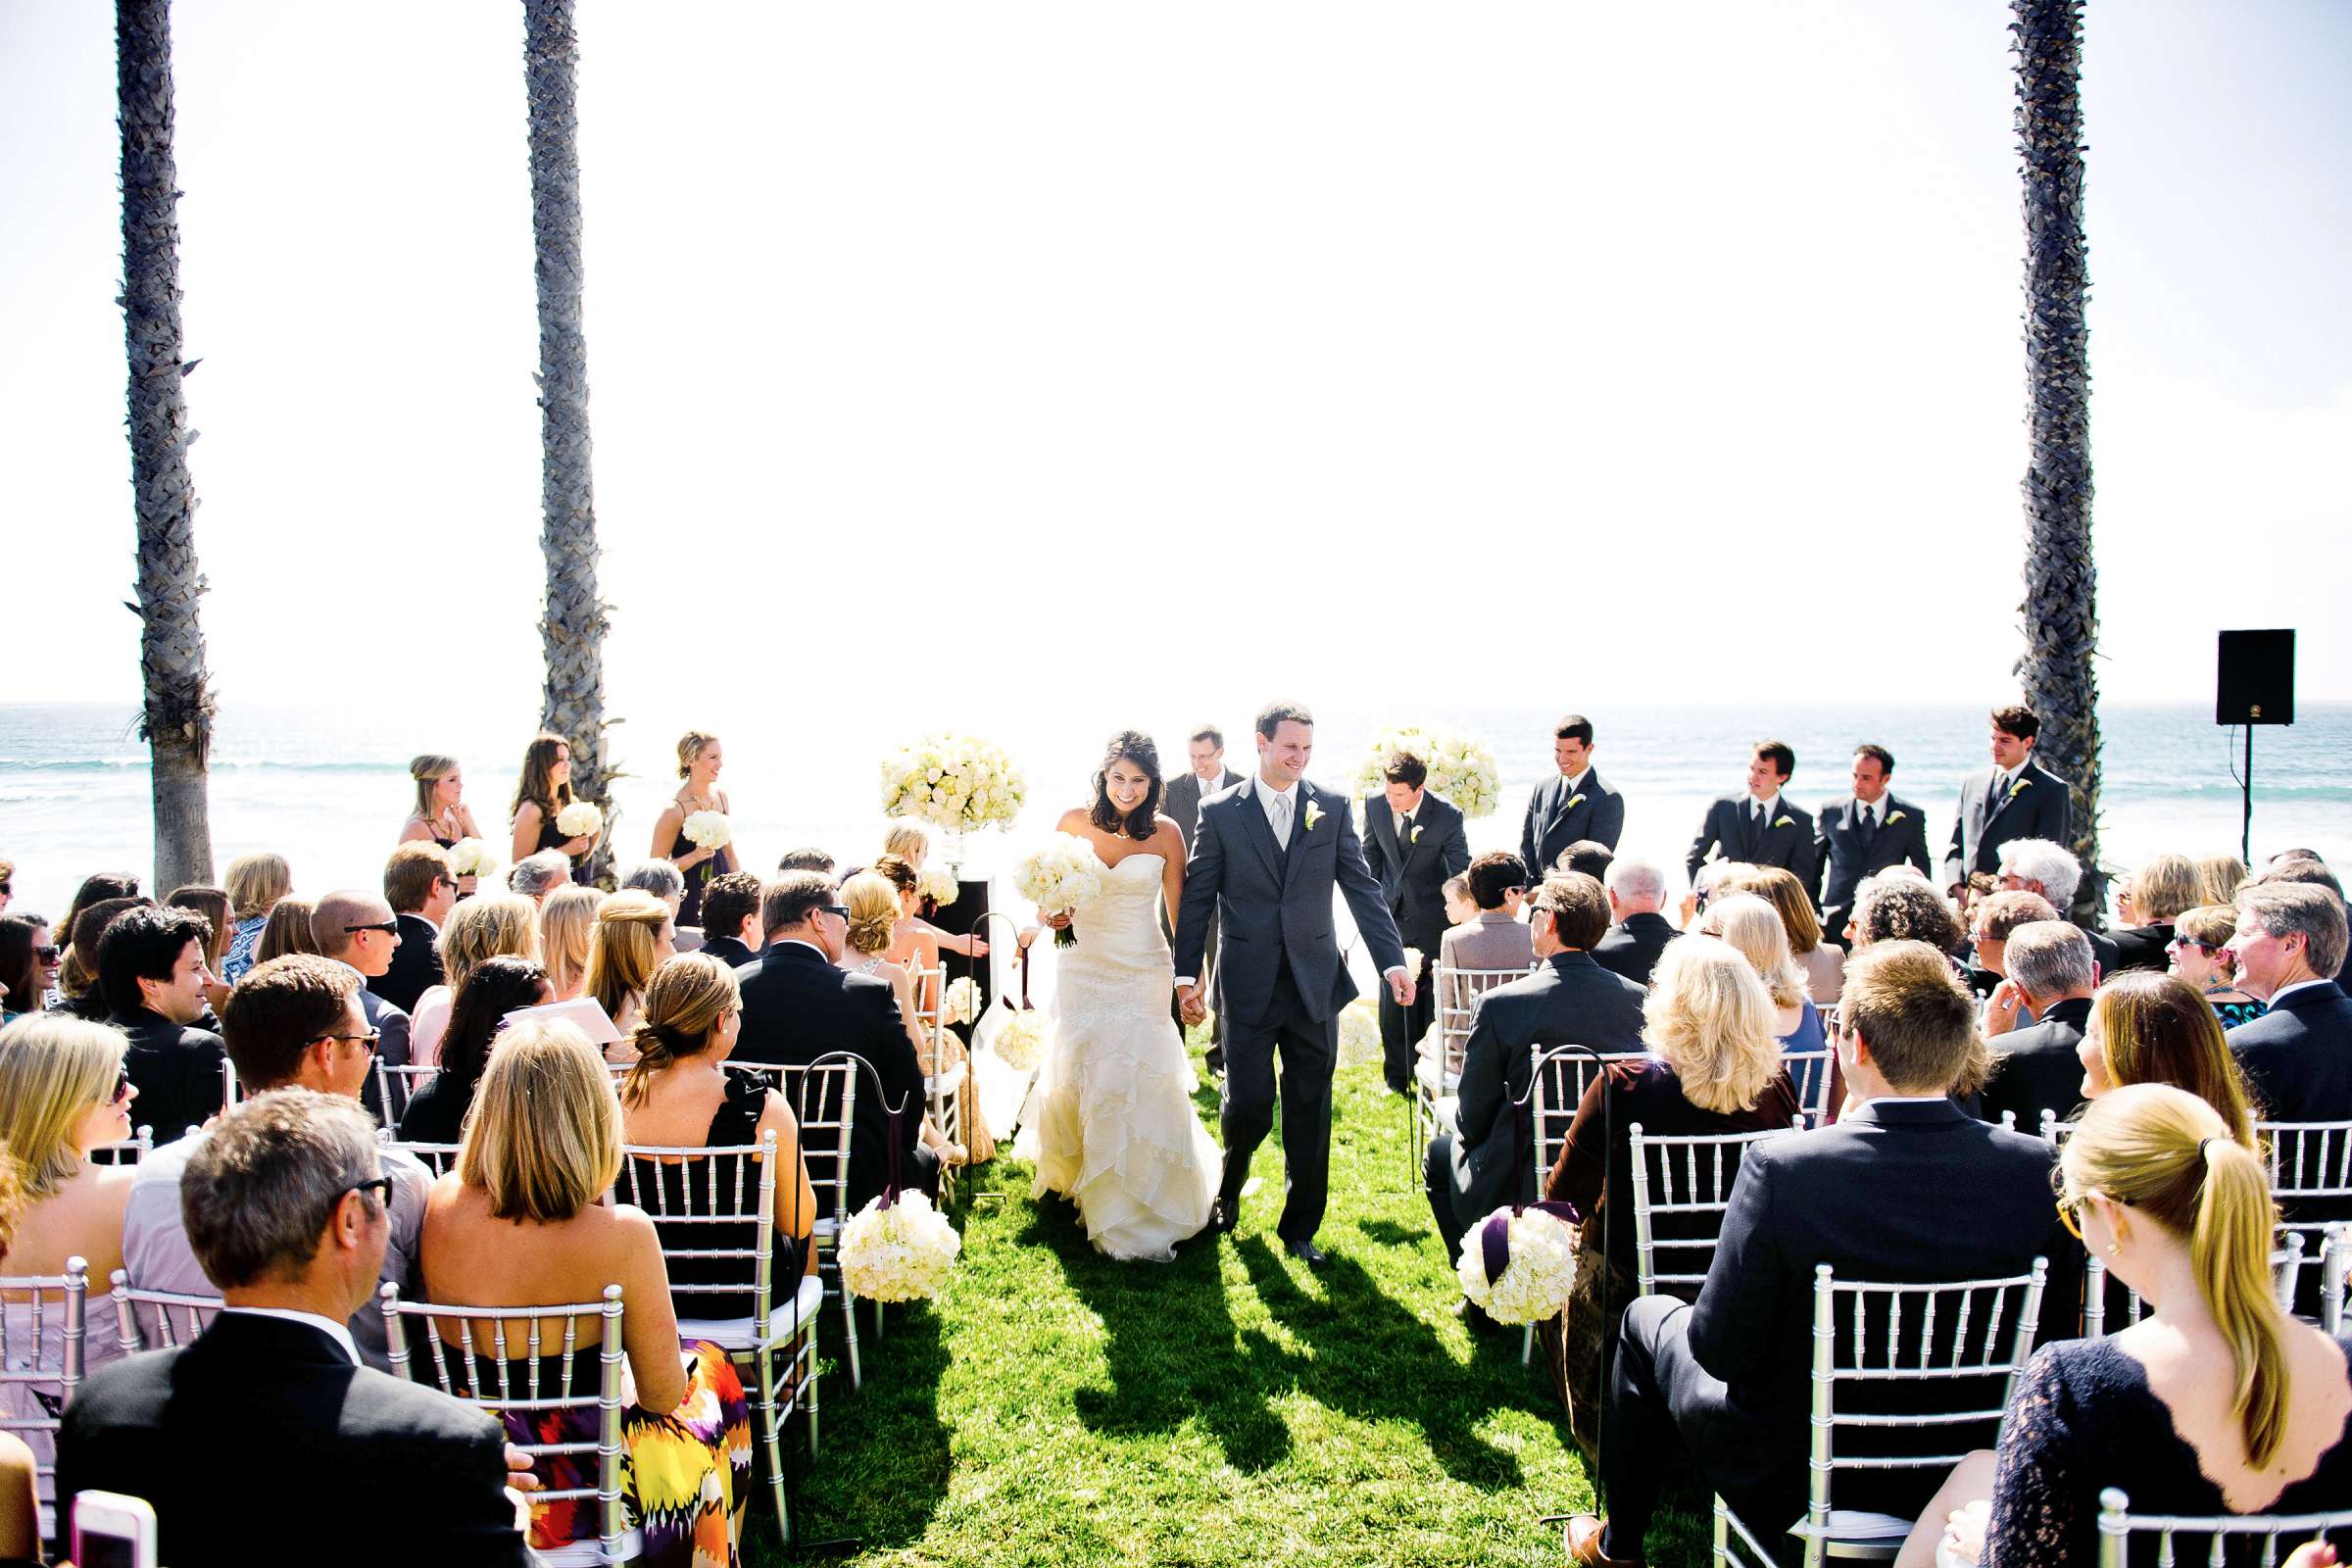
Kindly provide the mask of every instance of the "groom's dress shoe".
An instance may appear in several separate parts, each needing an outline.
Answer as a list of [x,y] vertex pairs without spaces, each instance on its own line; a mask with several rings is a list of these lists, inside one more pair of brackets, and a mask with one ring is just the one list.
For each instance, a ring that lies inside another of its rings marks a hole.
[[1566,1543],[1569,1561],[1592,1568],[1643,1568],[1642,1557],[1618,1558],[1606,1555],[1601,1548],[1606,1520],[1596,1515],[1580,1514],[1571,1516],[1566,1529]]
[[1219,1199],[1214,1202],[1210,1224],[1211,1232],[1218,1234],[1232,1233],[1238,1223],[1238,1204]]
[[1311,1269],[1321,1269],[1328,1261],[1328,1257],[1311,1240],[1295,1242],[1286,1240],[1284,1244],[1286,1251]]

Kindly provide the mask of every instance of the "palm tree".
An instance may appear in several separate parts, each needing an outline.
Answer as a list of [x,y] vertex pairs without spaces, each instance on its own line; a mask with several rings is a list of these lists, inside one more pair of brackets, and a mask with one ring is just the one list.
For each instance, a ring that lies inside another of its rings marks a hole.
[[[574,795],[600,805],[612,818],[601,655],[609,620],[598,592],[582,303],[581,213],[576,146],[575,73],[578,52],[570,0],[524,0],[530,157],[540,354],[539,383],[543,440],[543,550],[546,566],[546,601],[542,627],[545,667],[542,726],[569,741]],[[610,831],[593,863],[600,881],[609,858]]]
[[2086,869],[2076,912],[2096,912],[2104,879],[2097,874],[2100,746],[2097,718],[2095,568],[2092,552],[2083,175],[2080,76],[2082,0],[2013,0],[2018,104],[2016,122],[2024,163],[2024,213],[2028,249],[2024,288],[2031,458],[2022,488],[2028,524],[2023,625],[2027,647],[2017,668],[2026,700],[2042,721],[2036,753],[2073,784],[2074,852]]
[[196,366],[182,360],[169,0],[118,0],[118,80],[124,275],[122,296],[128,370],[127,414],[137,533],[137,612],[142,619],[143,709],[138,730],[149,745],[157,890],[212,880],[207,767],[214,710],[198,611],[206,584],[197,567],[192,525],[197,504],[185,455],[197,432],[188,428],[182,380]]

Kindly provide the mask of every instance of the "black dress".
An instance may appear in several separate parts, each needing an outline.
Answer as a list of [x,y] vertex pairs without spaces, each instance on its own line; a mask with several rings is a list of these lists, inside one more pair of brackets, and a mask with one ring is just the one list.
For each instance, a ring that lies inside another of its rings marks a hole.
[[[700,909],[704,888],[716,876],[734,869],[730,848],[721,848],[716,854],[684,872],[684,897],[675,921],[679,925],[700,927],[702,923]],[[673,862],[699,848],[680,831],[668,855]]]
[[[2136,1511],[2183,1516],[2230,1514],[2220,1488],[2203,1474],[2196,1451],[2176,1432],[2171,1411],[2151,1391],[2141,1364],[2107,1339],[2059,1342],[2036,1351],[2001,1425],[1996,1477],[1983,1561],[1988,1568],[2093,1563],[2098,1557],[2098,1494],[2107,1487],[2123,1489]],[[2352,1495],[2352,1418],[2310,1475],[2286,1488],[2262,1513],[2290,1515],[2342,1508]],[[2134,1537],[2132,1561],[2155,1558],[2156,1537]],[[2192,1538],[2191,1549],[2203,1553],[2205,1538]]]
[[401,1143],[453,1145],[459,1142],[465,1117],[472,1102],[478,1083],[460,1083],[454,1073],[446,1070],[436,1073],[412,1094],[397,1125]]
[[[733,1156],[694,1162],[691,1201],[685,1187],[689,1165],[633,1157],[630,1175],[616,1189],[616,1197],[635,1201],[653,1215],[663,1249],[683,1250],[749,1250],[756,1244],[755,1224],[717,1224],[664,1220],[660,1211],[686,1214],[710,1211],[708,1186],[715,1177],[723,1202],[732,1202],[739,1163],[749,1165],[740,1175],[746,1204],[756,1196],[759,1179],[757,1162]],[[726,1319],[752,1314],[754,1264],[748,1259],[670,1258],[667,1266],[676,1316],[681,1319]],[[756,1144],[767,1087],[764,1078],[729,1072],[721,1105],[713,1115],[704,1145],[709,1148],[735,1148]],[[791,1213],[799,1184],[778,1169],[775,1234],[770,1271],[771,1304],[788,1300],[801,1273],[795,1221],[808,1218]],[[742,1285],[740,1291],[675,1291],[678,1285]]]
[[[549,810],[543,807],[541,828],[535,850],[540,851],[562,848],[573,835],[566,834],[556,823],[561,807]],[[577,885],[589,885],[586,858],[566,856],[571,866],[570,880]]]

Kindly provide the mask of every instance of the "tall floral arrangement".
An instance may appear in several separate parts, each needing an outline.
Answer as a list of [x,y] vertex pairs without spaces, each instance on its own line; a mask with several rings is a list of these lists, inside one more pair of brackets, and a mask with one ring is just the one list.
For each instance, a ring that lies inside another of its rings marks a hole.
[[1426,787],[1462,811],[1467,819],[1493,815],[1499,804],[1499,774],[1495,757],[1486,742],[1475,736],[1437,727],[1393,726],[1382,729],[1352,779],[1355,795],[1368,796],[1383,789],[1382,767],[1392,753],[1403,749],[1421,760],[1428,771]]
[[974,737],[937,733],[890,754],[881,763],[882,806],[886,816],[914,818],[955,834],[1011,825],[1025,801],[1026,778],[1001,747]]

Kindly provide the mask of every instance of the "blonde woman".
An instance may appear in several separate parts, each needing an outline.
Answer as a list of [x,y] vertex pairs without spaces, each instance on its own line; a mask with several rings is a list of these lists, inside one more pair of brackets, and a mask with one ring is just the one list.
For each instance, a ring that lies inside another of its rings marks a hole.
[[320,950],[314,936],[312,922],[315,906],[313,901],[289,895],[276,901],[264,924],[260,938],[252,948],[252,960],[257,965],[290,954],[318,954]]
[[2250,871],[2244,861],[2230,854],[2200,858],[2195,862],[2198,885],[2197,906],[2232,906],[2237,888],[2246,879]]
[[2158,855],[2139,867],[2130,880],[2128,908],[2121,894],[2117,905],[2129,923],[2112,933],[2119,970],[2145,969],[2163,971],[2168,965],[2170,947],[2179,915],[2199,904],[2199,877],[2195,863],[2182,855]]
[[270,853],[243,856],[230,861],[223,878],[236,927],[219,976],[231,987],[257,960],[253,952],[265,929],[270,910],[292,888],[290,866],[284,858]]
[[1734,893],[1713,898],[1700,920],[1699,933],[1719,938],[1745,956],[1764,985],[1776,1010],[1775,1033],[1786,1051],[1812,1051],[1824,1049],[1827,1036],[1819,1013],[1806,992],[1806,974],[1791,955],[1784,919],[1772,903],[1751,893]]
[[1997,1454],[1964,1460],[1915,1528],[1901,1561],[1933,1562],[1939,1539],[1950,1558],[2022,1568],[2089,1563],[2099,1557],[2098,1495],[2107,1487],[2124,1490],[2137,1510],[2179,1515],[2303,1514],[2340,1507],[2352,1492],[2352,1396],[2345,1346],[2278,1309],[2268,1263],[2276,1208],[2262,1160],[2203,1099],[2169,1085],[2135,1084],[2094,1101],[2060,1154],[2060,1215],[2115,1277],[2142,1297],[2148,1315],[2109,1337],[2052,1343],[2037,1350],[2001,1424]]
[[[749,1413],[741,1383],[723,1350],[701,1341],[681,1348],[660,1238],[651,1218],[636,1205],[604,1202],[622,1167],[621,1114],[608,1068],[581,1033],[565,1023],[523,1022],[505,1032],[485,1070],[454,1169],[434,1184],[423,1218],[418,1260],[426,1298],[482,1307],[524,1307],[598,1300],[609,1284],[623,1292],[622,1338],[636,1403],[621,1416],[630,1483],[623,1499],[629,1524],[643,1528],[646,1552],[631,1561],[666,1568],[734,1560],[750,1487],[751,1446],[730,1451],[729,1435],[747,1430]],[[546,1487],[566,1488],[593,1474],[596,1417],[592,1409],[580,1420],[512,1411],[504,1418],[513,1443],[585,1442],[587,1454],[547,1456],[536,1466]],[[542,1551],[569,1545],[572,1524],[594,1535],[594,1509],[543,1509],[534,1516],[531,1544]],[[594,1387],[602,1330],[592,1318],[579,1321],[571,1374],[574,1387]],[[499,1386],[500,1370],[479,1348],[458,1364],[485,1394]],[[506,1320],[509,1345],[525,1344],[523,1320]],[[518,1359],[505,1370],[516,1385],[523,1377]],[[721,1522],[723,1543],[700,1534]]]
[[[1712,1136],[1779,1129],[1798,1124],[1798,1095],[1781,1059],[1777,1007],[1750,959],[1727,942],[1695,934],[1666,945],[1654,973],[1644,1007],[1643,1040],[1651,1058],[1613,1064],[1594,1079],[1580,1102],[1544,1196],[1573,1203],[1586,1216],[1576,1288],[1567,1313],[1565,1335],[1551,1361],[1577,1439],[1592,1451],[1596,1440],[1601,1348],[1636,1291],[1636,1236],[1631,1214],[1630,1130],[1638,1122],[1649,1136]],[[1608,1240],[1607,1320],[1601,1315],[1600,1270],[1594,1266],[1605,1229]],[[1752,896],[1735,896],[1722,904],[1756,903],[1778,932],[1778,915]],[[1560,1341],[1559,1330],[1545,1329],[1547,1347]],[[1706,914],[1715,918],[1722,905],[1711,902]],[[1603,1225],[1613,1206],[1616,1223]]]
[[[932,847],[929,830],[917,821],[894,820],[886,834],[883,860],[900,860],[908,874],[919,877]],[[912,904],[908,918],[929,940],[935,967],[939,951],[952,952],[967,958],[987,955],[988,943],[976,934],[952,935],[919,916],[922,901],[918,893]],[[884,872],[897,882],[898,871]],[[883,862],[878,860],[874,869],[881,870]]]
[[583,994],[591,940],[599,911],[607,896],[596,888],[567,885],[555,889],[539,906],[540,947],[543,963],[556,1001],[568,1001]]
[[450,1022],[454,998],[476,966],[494,956],[517,956],[539,960],[538,906],[520,895],[507,894],[467,899],[454,908],[437,944],[444,967],[444,982],[423,992],[412,1016],[411,1062],[416,1065],[437,1065],[440,1044]]
[[1808,891],[1794,874],[1784,867],[1758,867],[1721,883],[1722,891],[1753,894],[1768,901],[1781,915],[1790,953],[1805,975],[1807,996],[1820,1007],[1834,1006],[1841,993],[1845,953],[1825,939]]
[[[13,1434],[0,1434],[0,1556],[30,1563],[40,1562],[40,1527],[36,1457],[26,1444]],[[0,1147],[0,1263],[5,1260],[24,1200],[13,1158]]]
[[671,861],[684,880],[684,895],[675,919],[682,925],[700,927],[702,891],[712,877],[739,868],[732,848],[700,849],[682,833],[686,818],[697,811],[713,810],[731,815],[731,806],[716,781],[723,764],[722,747],[717,736],[691,729],[677,742],[678,775],[683,783],[653,825],[651,856]]
[[650,893],[631,889],[612,894],[600,906],[591,939],[582,994],[595,999],[624,1037],[624,1042],[610,1048],[612,1060],[624,1062],[632,1059],[625,1040],[640,1015],[643,994],[660,964],[674,954],[674,928],[666,903]]
[[[925,1076],[934,1076],[942,1070],[941,1054],[949,1065],[966,1059],[959,1042],[951,1034],[946,1035],[947,1052],[936,1054],[916,1012],[916,978],[908,966],[888,956],[903,920],[904,900],[898,889],[875,871],[852,876],[840,892],[849,913],[841,967],[851,972],[869,975],[891,984],[898,1001],[899,1012]],[[925,1143],[939,1152],[946,1162],[964,1163],[971,1152],[953,1143],[926,1116],[922,1131]],[[966,1097],[958,1100],[970,1137],[987,1138],[985,1124],[975,1115],[977,1100],[967,1072]]]
[[[414,809],[402,828],[399,843],[431,841],[445,850],[453,849],[464,838],[481,838],[480,830],[463,797],[463,778],[460,764],[455,758],[427,753],[414,758],[408,767],[416,790]],[[475,878],[469,874],[457,881],[462,895],[470,896],[477,891]]]

